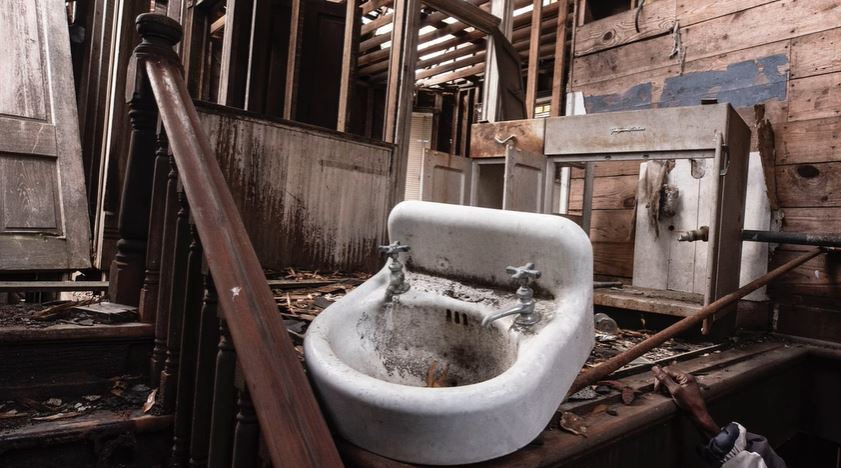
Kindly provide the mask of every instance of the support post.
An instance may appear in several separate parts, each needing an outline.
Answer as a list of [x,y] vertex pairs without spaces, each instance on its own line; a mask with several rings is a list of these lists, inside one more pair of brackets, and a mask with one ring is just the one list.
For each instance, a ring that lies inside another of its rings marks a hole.
[[[495,39],[490,34],[487,41],[487,48],[485,66],[485,77],[483,86],[482,115],[480,120],[494,122],[498,119],[500,108],[500,78]],[[491,0],[491,13],[501,19],[499,29],[503,36],[510,41],[513,29],[513,0]]]
[[283,110],[283,118],[290,120],[294,120],[295,108],[295,91],[297,87],[298,57],[298,53],[300,48],[301,30],[301,0],[291,0],[290,28],[289,35],[289,45],[287,57],[286,75]]
[[417,51],[420,15],[420,0],[395,0],[394,18],[386,95],[386,111],[383,140],[397,145],[397,158],[395,168],[397,172],[397,184],[392,195],[393,204],[403,199],[405,190],[411,116],[415,86],[415,70],[417,59]]
[[154,169],[155,137],[157,113],[148,80],[143,72],[138,72],[134,80],[135,87],[128,105],[131,124],[131,133],[127,168],[122,190],[118,228],[120,239],[117,244],[117,252],[110,266],[109,298],[111,302],[132,306],[139,305],[140,292],[144,281],[146,246]]
[[218,101],[222,105],[240,108],[245,108],[245,100],[249,49],[252,18],[253,0],[227,0],[225,28],[224,32],[219,82]]
[[526,114],[528,119],[533,119],[537,94],[538,74],[540,55],[540,43],[542,15],[543,0],[533,0],[533,8],[532,13],[529,46],[526,92]]
[[565,66],[567,49],[566,44],[568,13],[568,4],[567,0],[562,0],[558,11],[556,32],[554,62],[552,84],[552,92],[550,104],[550,116],[559,116],[563,115],[562,105],[566,87],[566,81]]
[[353,93],[357,64],[358,48],[361,23],[361,10],[357,5],[356,0],[345,0],[346,6],[341,77],[340,76],[339,105],[337,121],[337,130],[345,133],[350,117],[350,105]]

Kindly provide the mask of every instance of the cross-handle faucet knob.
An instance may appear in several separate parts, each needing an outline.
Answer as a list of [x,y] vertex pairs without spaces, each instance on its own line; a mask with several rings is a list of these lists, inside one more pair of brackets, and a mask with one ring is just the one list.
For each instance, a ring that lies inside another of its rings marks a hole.
[[406,252],[410,251],[410,246],[406,245],[401,245],[399,241],[395,241],[388,245],[382,245],[378,247],[378,251],[384,254],[392,259],[396,261],[397,257],[400,252]]
[[530,262],[525,265],[517,267],[509,266],[506,267],[506,271],[512,278],[519,281],[522,286],[527,286],[535,279],[540,278],[541,272],[535,268],[535,264]]

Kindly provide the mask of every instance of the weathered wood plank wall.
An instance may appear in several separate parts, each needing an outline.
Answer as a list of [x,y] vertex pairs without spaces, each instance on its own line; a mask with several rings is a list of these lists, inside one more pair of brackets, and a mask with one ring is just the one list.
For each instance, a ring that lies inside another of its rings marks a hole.
[[[703,97],[732,103],[749,125],[755,125],[753,106],[763,103],[775,133],[775,164],[776,192],[784,218],[784,231],[841,232],[841,100],[841,26],[841,4],[836,0],[721,0],[701,2],[686,0],[647,2],[640,16],[640,33],[634,29],[634,10],[576,27],[570,90],[583,92],[588,113],[628,109],[699,104]],[[779,331],[841,341],[841,262],[821,256],[770,286],[769,291],[780,306]],[[596,170],[593,230],[597,274],[629,277],[633,262],[633,244],[628,225],[637,176],[638,164],[612,163]],[[773,257],[770,266],[777,266],[804,249],[784,244]],[[573,183],[572,208],[580,207],[581,173],[575,172]],[[680,52],[671,55],[677,41],[672,29],[676,20],[680,26]],[[755,134],[752,151],[757,147]]]
[[375,247],[385,241],[386,223],[395,182],[393,146],[289,121],[267,120],[246,112],[214,105],[202,104],[198,106],[200,117],[234,196],[260,261],[265,268],[281,269],[290,266],[317,270],[374,271],[383,264]]

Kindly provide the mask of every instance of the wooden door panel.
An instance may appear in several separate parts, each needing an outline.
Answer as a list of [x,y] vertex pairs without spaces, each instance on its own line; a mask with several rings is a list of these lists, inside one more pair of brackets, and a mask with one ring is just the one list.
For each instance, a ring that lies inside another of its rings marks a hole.
[[543,211],[546,168],[546,159],[544,155],[518,149],[509,144],[506,149],[505,175],[503,193],[503,209],[509,210],[533,212],[539,213]]
[[0,228],[1,233],[34,231],[47,232],[56,235],[60,234],[58,205],[56,164],[54,159],[9,156],[0,154],[0,175],[2,179],[0,186],[0,200],[2,200],[2,221]]
[[46,85],[45,87],[46,69],[44,58],[44,49],[28,46],[43,43],[40,27],[38,6],[43,2],[30,0],[11,0],[4,3],[0,16],[0,41],[5,51],[2,56],[2,65],[0,69],[0,114],[25,117],[33,119],[46,120],[48,116]]
[[0,185],[0,271],[65,270],[90,267],[90,232],[87,210],[70,51],[64,0],[8,0],[0,12],[0,41],[6,48],[0,58]]
[[434,202],[469,205],[470,181],[472,169],[471,159],[427,149],[425,149],[422,165],[422,174],[420,194],[421,200]]

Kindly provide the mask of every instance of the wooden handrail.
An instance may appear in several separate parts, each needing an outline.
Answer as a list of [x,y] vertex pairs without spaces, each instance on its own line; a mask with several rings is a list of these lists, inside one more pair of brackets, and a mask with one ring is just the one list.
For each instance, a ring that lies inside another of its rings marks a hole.
[[136,51],[139,67],[144,67],[175,160],[218,297],[243,373],[246,385],[256,408],[258,420],[274,466],[315,467],[330,467],[342,465],[331,435],[295,352],[233,198],[205,134],[185,83],[178,58],[171,49],[181,39],[181,27],[177,22],[163,15],[148,13],[138,16],[137,23],[143,42]]

